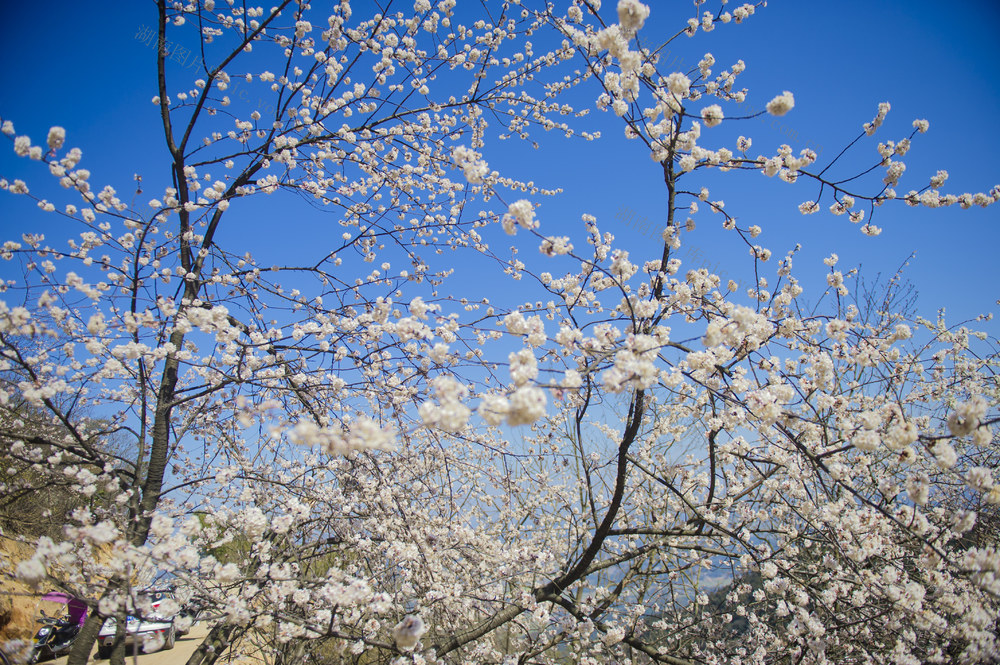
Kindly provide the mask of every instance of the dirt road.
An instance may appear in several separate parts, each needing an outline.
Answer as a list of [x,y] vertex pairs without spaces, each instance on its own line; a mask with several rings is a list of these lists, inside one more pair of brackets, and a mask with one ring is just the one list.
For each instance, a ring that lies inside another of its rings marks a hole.
[[[201,643],[202,639],[208,634],[208,626],[203,623],[198,623],[192,627],[191,633],[183,637],[178,637],[174,648],[170,650],[157,652],[149,654],[140,654],[134,659],[130,657],[126,658],[126,665],[130,665],[134,663],[138,665],[183,665]],[[96,661],[96,655],[96,644],[88,663],[98,662],[107,665],[107,660]],[[55,665],[65,665],[67,661],[66,656],[49,662]]]

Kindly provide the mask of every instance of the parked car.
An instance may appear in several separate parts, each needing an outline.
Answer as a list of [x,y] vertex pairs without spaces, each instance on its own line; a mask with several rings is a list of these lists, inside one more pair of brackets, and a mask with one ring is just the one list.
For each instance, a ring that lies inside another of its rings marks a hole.
[[[140,594],[140,607],[145,606],[147,600],[150,608],[141,616],[128,615],[126,623],[125,643],[130,652],[136,648],[142,649],[147,640],[153,639],[158,635],[162,640],[159,650],[168,650],[173,648],[179,633],[174,623],[175,618],[180,615],[169,615],[159,610],[169,598],[169,605],[174,605],[172,596],[169,590],[151,590]],[[107,618],[98,635],[98,658],[108,658],[111,653],[117,628],[116,618]]]

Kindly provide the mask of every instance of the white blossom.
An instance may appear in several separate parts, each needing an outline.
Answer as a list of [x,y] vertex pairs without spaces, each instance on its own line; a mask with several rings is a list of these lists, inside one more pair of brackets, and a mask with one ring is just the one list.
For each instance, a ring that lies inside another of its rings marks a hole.
[[393,629],[393,639],[398,649],[405,651],[412,651],[417,645],[421,637],[427,629],[421,617],[417,615],[407,615],[404,619],[397,624]]
[[47,137],[47,143],[50,149],[56,150],[61,148],[65,140],[65,131],[64,127],[54,126],[49,129]]
[[767,112],[775,116],[783,116],[794,107],[794,98],[791,92],[785,90],[782,94],[777,96],[767,103],[766,108]]

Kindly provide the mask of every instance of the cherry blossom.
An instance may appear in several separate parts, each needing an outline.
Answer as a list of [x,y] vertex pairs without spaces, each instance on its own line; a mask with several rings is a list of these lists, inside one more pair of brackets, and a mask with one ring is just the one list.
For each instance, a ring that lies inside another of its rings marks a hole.
[[[650,16],[666,8],[637,2],[497,3],[494,16],[471,14],[457,0],[418,1],[383,11],[344,1],[325,8],[285,2],[271,9],[222,3],[159,3],[158,30],[201,53],[198,71],[179,71],[162,48],[150,53],[162,70],[148,94],[160,119],[163,171],[111,186],[57,126],[39,146],[4,117],[0,128],[21,171],[0,180],[3,194],[29,198],[61,234],[50,238],[27,226],[3,242],[0,257],[15,275],[0,292],[0,413],[5,496],[58,486],[73,500],[55,535],[24,536],[32,555],[0,572],[37,588],[58,588],[85,600],[93,611],[84,630],[149,609],[142,589],[169,582],[177,603],[204,606],[209,632],[191,665],[261,655],[276,662],[561,663],[989,662],[998,652],[998,521],[996,340],[975,324],[921,318],[901,303],[899,277],[871,286],[837,255],[806,261],[793,242],[777,253],[770,219],[748,218],[714,179],[746,179],[758,188],[806,187],[797,210],[837,232],[876,234],[879,208],[992,206],[1000,192],[949,193],[952,179],[943,168],[915,178],[906,165],[930,125],[918,120],[897,136],[885,102],[843,153],[856,173],[832,179],[830,156],[738,136],[735,124],[795,109],[790,91],[747,114],[742,59],[730,66],[700,48],[684,68],[660,56]],[[527,180],[504,151],[505,141],[595,140],[609,126],[661,182],[665,213],[644,247],[625,249],[611,222],[584,211],[569,225],[543,212],[556,191]],[[765,2],[707,12],[698,1],[696,16],[662,17],[697,41],[719,38],[764,8]],[[242,231],[265,201],[288,207],[279,231],[302,240],[291,263],[275,246]],[[698,255],[701,237],[737,249],[754,276],[741,283]],[[93,641],[81,637],[68,662],[84,664]]]

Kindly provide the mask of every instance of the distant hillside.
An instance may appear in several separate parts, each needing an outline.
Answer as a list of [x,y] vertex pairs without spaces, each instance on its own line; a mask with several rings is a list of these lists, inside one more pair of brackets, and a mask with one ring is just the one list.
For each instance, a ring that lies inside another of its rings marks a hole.
[[[0,576],[0,644],[17,639],[30,640],[36,629],[35,619],[43,607],[46,612],[58,614],[61,610],[59,604],[40,601],[40,594],[21,582],[10,579],[6,576]],[[9,571],[14,570],[19,562],[31,557],[34,552],[31,546],[0,536],[0,570]]]

